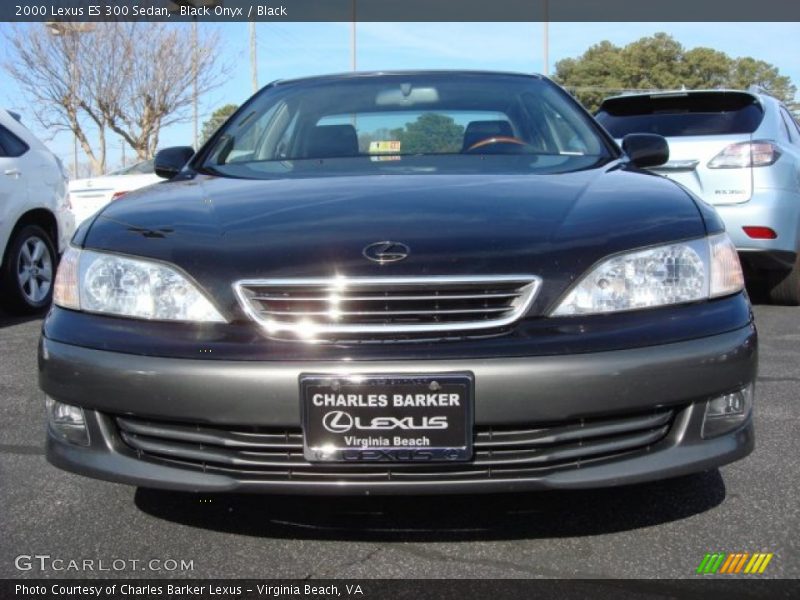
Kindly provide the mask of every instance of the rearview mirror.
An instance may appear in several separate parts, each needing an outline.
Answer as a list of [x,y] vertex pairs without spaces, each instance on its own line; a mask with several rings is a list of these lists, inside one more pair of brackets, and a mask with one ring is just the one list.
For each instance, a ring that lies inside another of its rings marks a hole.
[[187,146],[178,146],[164,149],[157,152],[155,157],[154,166],[155,174],[162,178],[169,179],[178,174],[194,154],[194,148]]
[[410,107],[419,104],[427,104],[434,103],[439,101],[439,96],[436,88],[413,88],[408,84],[401,84],[399,88],[386,89],[381,91],[377,94],[375,102],[377,106],[401,106]]
[[646,133],[635,133],[626,135],[623,139],[622,144],[622,148],[633,164],[639,167],[652,167],[662,165],[668,161],[669,157],[669,149],[668,144],[665,138],[659,135]]

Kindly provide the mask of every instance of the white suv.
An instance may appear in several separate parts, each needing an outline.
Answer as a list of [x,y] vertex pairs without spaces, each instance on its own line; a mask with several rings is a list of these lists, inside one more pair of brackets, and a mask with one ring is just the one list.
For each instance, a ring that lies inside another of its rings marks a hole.
[[51,302],[55,270],[59,255],[65,248],[75,228],[74,219],[68,208],[67,177],[60,161],[21,123],[16,115],[0,108],[0,254],[0,304],[9,311],[20,313],[32,313],[46,309]]

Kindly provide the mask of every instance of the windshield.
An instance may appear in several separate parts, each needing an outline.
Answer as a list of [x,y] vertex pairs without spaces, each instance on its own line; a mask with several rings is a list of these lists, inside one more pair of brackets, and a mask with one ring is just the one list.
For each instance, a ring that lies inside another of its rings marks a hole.
[[539,172],[560,172],[582,169],[611,158],[611,152],[592,121],[573,100],[551,83],[533,77],[454,74],[393,75],[320,79],[280,84],[260,94],[231,119],[203,153],[204,167],[213,173],[238,177],[271,177],[313,172],[317,174],[410,168],[463,169],[478,168],[483,157],[491,155],[492,169],[504,165]]

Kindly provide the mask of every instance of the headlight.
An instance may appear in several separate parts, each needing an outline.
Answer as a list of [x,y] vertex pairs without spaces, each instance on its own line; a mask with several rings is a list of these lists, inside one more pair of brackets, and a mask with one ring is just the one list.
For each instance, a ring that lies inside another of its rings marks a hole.
[[211,303],[187,277],[174,268],[161,263],[69,247],[58,268],[54,290],[54,303],[65,308],[153,320],[208,322],[224,322],[225,320]]
[[743,290],[744,279],[736,250],[726,233],[710,237],[635,251],[611,257],[593,268],[569,293],[550,315],[557,316],[624,311],[697,301],[731,294]]

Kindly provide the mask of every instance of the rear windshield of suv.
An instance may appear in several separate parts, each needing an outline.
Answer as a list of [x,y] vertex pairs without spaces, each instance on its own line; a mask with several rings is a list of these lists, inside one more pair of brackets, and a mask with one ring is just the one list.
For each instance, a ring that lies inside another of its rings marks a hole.
[[617,140],[630,133],[653,133],[668,137],[716,135],[753,133],[762,121],[763,109],[755,97],[749,94],[730,92],[711,92],[707,93],[681,93],[662,95],[621,97],[605,100],[595,117]]

